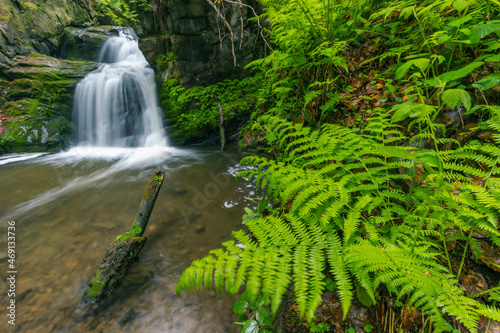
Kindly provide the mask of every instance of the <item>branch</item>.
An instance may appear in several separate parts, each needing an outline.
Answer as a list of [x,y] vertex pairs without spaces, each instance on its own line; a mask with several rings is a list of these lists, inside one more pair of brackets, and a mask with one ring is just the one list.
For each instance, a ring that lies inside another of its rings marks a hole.
[[[257,23],[259,28],[259,33],[264,41],[267,47],[272,51],[274,51],[274,50],[269,44],[263,34],[264,29],[261,24],[260,19],[255,10],[252,6],[242,3],[242,1],[240,0],[237,2],[229,0],[224,0],[225,2],[235,4],[239,4],[242,6],[243,6],[247,7],[251,9],[254,15],[257,19]],[[242,29],[243,31],[243,27],[242,25]]]
[[232,29],[230,25],[225,18],[221,13],[218,7],[210,0],[206,0],[216,11],[218,15],[223,21],[226,26],[230,32],[231,38],[232,53],[233,57],[234,64],[235,68],[237,64],[236,62],[236,58],[234,48],[234,35]]

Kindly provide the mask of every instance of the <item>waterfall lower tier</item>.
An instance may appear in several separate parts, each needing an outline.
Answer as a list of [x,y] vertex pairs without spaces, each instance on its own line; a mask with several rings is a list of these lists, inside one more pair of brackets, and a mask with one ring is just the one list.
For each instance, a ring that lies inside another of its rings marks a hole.
[[76,135],[79,145],[87,145],[101,147],[139,147],[166,146],[167,142],[157,98],[154,72],[149,66],[138,46],[137,38],[132,30],[124,30],[119,36],[108,39],[102,47],[99,57],[99,61],[104,62],[97,70],[87,75],[77,86],[75,94],[73,113],[77,131]]

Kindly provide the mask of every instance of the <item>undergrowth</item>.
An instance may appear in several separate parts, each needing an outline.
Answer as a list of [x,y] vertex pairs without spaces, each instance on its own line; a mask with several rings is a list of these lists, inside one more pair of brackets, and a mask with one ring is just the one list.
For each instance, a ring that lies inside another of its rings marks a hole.
[[[235,294],[244,287],[250,301],[259,297],[276,313],[286,292],[292,284],[299,313],[311,323],[326,287],[327,274],[331,274],[341,302],[345,320],[352,303],[355,290],[363,290],[374,305],[379,288],[384,288],[408,306],[418,308],[437,333],[463,327],[471,332],[478,332],[479,317],[500,321],[498,281],[490,290],[467,296],[459,282],[470,251],[478,261],[483,255],[476,235],[480,235],[496,250],[500,244],[499,222],[500,212],[500,108],[495,93],[499,90],[500,4],[497,0],[422,0],[379,1],[287,0],[260,0],[266,6],[271,28],[271,40],[277,48],[272,54],[248,66],[265,74],[257,99],[260,109],[249,129],[263,135],[275,159],[248,157],[241,161],[255,167],[238,175],[252,179],[269,192],[256,210],[244,216],[245,229],[233,233],[234,238],[202,259],[194,261],[182,274],[177,287],[177,292],[204,287]],[[448,248],[453,241],[463,245],[458,265],[453,265]],[[252,317],[242,326],[245,332],[270,329]],[[458,120],[458,125],[446,120],[453,114]]]
[[138,22],[137,16],[138,16],[136,9],[150,10],[152,7],[148,0],[96,0],[95,2],[97,10],[101,11],[113,19],[114,23],[118,25],[127,25]]
[[162,101],[162,105],[165,112],[168,123],[174,125],[175,128],[173,136],[193,137],[200,136],[200,132],[208,130],[218,133],[219,121],[219,114],[218,103],[220,103],[224,113],[224,120],[226,123],[242,114],[250,113],[254,110],[258,95],[258,89],[263,78],[261,75],[256,75],[247,77],[241,80],[226,80],[213,85],[203,86],[197,86],[190,89],[186,89],[180,85],[176,77],[166,81],[163,86],[161,93]]

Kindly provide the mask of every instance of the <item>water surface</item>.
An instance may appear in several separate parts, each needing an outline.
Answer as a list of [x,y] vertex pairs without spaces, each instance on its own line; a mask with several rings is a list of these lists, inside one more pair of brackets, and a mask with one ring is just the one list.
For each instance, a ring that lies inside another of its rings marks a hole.
[[[245,197],[257,197],[249,183],[233,181],[242,155],[234,151],[220,153],[218,147],[196,148],[186,150],[164,147],[134,148],[92,148],[78,147],[67,152],[51,155],[24,155],[0,159],[0,277],[0,331],[25,332],[238,332],[232,312],[233,298],[212,292],[192,293],[179,298],[175,294],[175,286],[180,274],[194,259],[203,257],[212,249],[231,238],[231,231],[240,229],[243,207],[252,205]],[[140,261],[132,266],[121,286],[99,306],[90,310],[82,310],[80,300],[87,284],[93,276],[109,244],[120,234],[128,230],[134,217],[149,178],[158,169],[166,173],[165,181],[158,197],[145,234],[148,240],[140,255]],[[16,327],[9,327],[6,314],[7,294],[7,282],[6,233],[8,220],[16,220],[17,281],[16,296]]]

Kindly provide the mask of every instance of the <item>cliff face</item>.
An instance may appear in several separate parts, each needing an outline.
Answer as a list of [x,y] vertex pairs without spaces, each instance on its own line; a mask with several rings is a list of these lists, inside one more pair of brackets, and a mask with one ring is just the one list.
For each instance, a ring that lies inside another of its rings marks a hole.
[[[211,84],[227,79],[235,79],[242,75],[244,66],[263,55],[262,43],[258,39],[258,24],[246,22],[249,18],[254,16],[252,10],[247,7],[236,4],[221,6],[219,10],[225,17],[231,28],[233,36],[233,42],[231,42],[231,34],[222,19],[218,17],[217,13],[206,0],[152,0],[153,13],[149,15],[142,15],[142,26],[135,28],[140,40],[140,46],[150,63],[155,67],[159,55],[168,55],[163,57],[163,65],[166,69],[161,73],[164,80],[177,75],[181,84],[186,87]],[[254,1],[245,1],[259,11],[260,7]],[[235,66],[233,52],[237,62]]]
[[47,55],[58,56],[60,49],[65,28],[69,26],[78,27],[90,26],[94,21],[96,14],[93,10],[92,2],[87,0],[0,0],[0,70],[6,70],[14,65],[16,56],[26,55],[33,51]]

